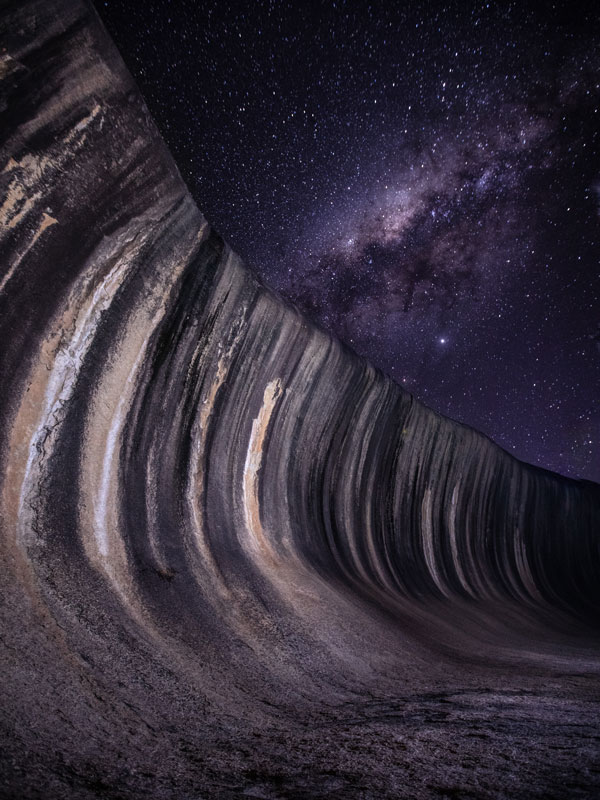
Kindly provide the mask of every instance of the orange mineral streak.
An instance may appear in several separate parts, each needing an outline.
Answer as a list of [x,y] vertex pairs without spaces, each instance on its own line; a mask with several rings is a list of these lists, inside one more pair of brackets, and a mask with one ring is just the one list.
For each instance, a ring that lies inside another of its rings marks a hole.
[[253,422],[249,446],[247,454],[244,472],[244,507],[246,526],[250,536],[250,548],[274,561],[276,556],[269,543],[261,522],[260,514],[258,475],[260,471],[264,444],[270,421],[281,392],[281,380],[277,378],[269,382],[265,388],[263,398],[263,404],[257,417]]

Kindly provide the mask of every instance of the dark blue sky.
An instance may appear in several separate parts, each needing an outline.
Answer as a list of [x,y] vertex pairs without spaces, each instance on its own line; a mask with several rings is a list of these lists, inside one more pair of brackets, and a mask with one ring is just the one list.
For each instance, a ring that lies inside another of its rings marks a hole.
[[186,2],[111,0],[96,5],[133,73],[194,197],[209,220],[264,279],[434,409],[480,429],[519,458],[570,475],[600,481],[600,20],[595,3],[410,3],[314,2]]

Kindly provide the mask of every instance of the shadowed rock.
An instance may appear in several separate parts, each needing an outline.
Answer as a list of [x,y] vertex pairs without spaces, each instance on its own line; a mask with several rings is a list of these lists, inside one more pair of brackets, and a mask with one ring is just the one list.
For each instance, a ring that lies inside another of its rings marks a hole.
[[427,409],[263,286],[205,221],[189,195],[133,82],[90,5],[76,0],[30,0],[2,5],[0,68],[0,375],[2,711],[1,796],[18,798],[379,797],[529,798],[595,797],[600,791],[599,726],[600,492],[595,484],[570,480],[518,462],[481,434]]

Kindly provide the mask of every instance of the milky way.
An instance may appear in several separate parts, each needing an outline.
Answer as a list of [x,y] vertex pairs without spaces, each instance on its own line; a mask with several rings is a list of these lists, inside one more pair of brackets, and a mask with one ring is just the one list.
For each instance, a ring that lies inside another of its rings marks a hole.
[[598,16],[592,3],[557,3],[535,10],[525,4],[457,3],[414,5],[409,11],[374,3],[254,3],[251,8],[229,2],[174,3],[152,0],[141,9],[129,2],[97,4],[136,78],[194,196],[211,221],[267,282],[435,409],[477,427],[520,458],[571,475],[600,480],[600,296],[599,195],[600,189]]

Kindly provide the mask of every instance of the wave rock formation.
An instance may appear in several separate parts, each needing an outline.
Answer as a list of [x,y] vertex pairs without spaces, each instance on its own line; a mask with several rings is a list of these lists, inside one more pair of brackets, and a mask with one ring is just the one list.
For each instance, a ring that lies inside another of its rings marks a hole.
[[476,798],[593,797],[600,791],[599,727],[600,493],[597,485],[570,480],[518,462],[481,434],[427,409],[261,284],[206,222],[189,195],[128,72],[90,5],[78,0],[23,0],[2,5],[0,65],[1,544],[1,794],[13,798],[303,798]]

